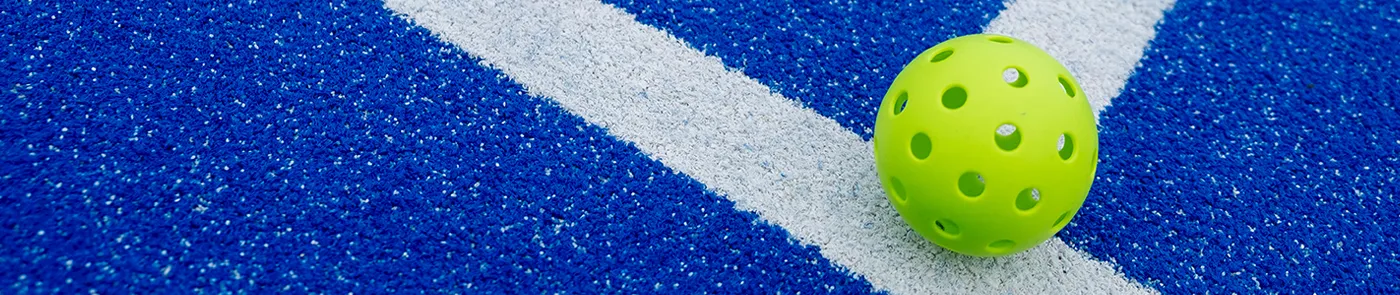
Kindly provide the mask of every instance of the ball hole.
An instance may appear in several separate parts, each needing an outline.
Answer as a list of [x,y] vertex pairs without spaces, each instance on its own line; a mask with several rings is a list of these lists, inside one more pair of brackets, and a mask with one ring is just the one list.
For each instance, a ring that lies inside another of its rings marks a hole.
[[950,220],[944,219],[939,220],[935,221],[935,225],[938,230],[943,233],[949,236],[956,236],[960,234],[960,229],[957,224]]
[[1007,252],[1013,248],[1017,244],[1013,241],[1009,240],[1001,240],[990,243],[987,248],[992,252],[1001,253]]
[[[1093,146],[1091,149],[1090,153],[1089,158],[1088,158],[1092,165],[1090,171],[1093,172],[1097,170],[1097,165],[1099,161],[1097,157],[1097,146]],[[1090,174],[1091,179],[1093,179],[1093,173]]]
[[1003,81],[1014,87],[1020,88],[1024,86],[1029,82],[1025,74],[1024,70],[1016,67],[1007,67],[1003,72]]
[[1014,41],[1010,38],[1005,36],[992,36],[988,38],[991,41],[1001,43],[1011,43]]
[[894,104],[893,109],[893,114],[898,115],[902,113],[906,109],[908,101],[908,93],[905,91],[901,91]]
[[910,150],[913,156],[919,160],[923,160],[927,158],[931,151],[931,141],[927,134],[920,132],[913,136],[910,142]]
[[1057,150],[1059,157],[1063,160],[1069,160],[1073,155],[1074,147],[1074,143],[1072,137],[1067,134],[1061,134],[1058,141],[1057,146]]
[[945,107],[951,110],[957,109],[961,107],[966,103],[967,97],[967,92],[963,87],[955,85],[945,90],[942,96],[942,102]]
[[931,60],[931,62],[935,62],[935,63],[946,59],[952,55],[953,53],[953,49],[949,48],[951,49],[946,49],[936,54]]
[[1034,188],[1028,188],[1019,193],[1015,203],[1017,209],[1024,211],[1034,208],[1041,200],[1041,195],[1038,189]]
[[1052,226],[1052,228],[1058,229],[1066,224],[1070,217],[1072,212],[1063,212],[1054,223]]
[[1064,91],[1069,97],[1075,97],[1076,95],[1074,88],[1067,78],[1063,76],[1059,76],[1058,80]]
[[1016,149],[1019,145],[1021,141],[1021,134],[1016,126],[1008,123],[998,126],[995,133],[995,141],[998,147],[1006,151],[1011,151]]
[[906,202],[905,189],[901,181],[896,177],[890,177],[890,185],[892,189],[892,195],[896,201],[901,203]]
[[979,196],[984,192],[986,185],[985,179],[979,174],[975,172],[966,172],[959,177],[958,184],[958,188],[963,195],[970,197],[975,197]]

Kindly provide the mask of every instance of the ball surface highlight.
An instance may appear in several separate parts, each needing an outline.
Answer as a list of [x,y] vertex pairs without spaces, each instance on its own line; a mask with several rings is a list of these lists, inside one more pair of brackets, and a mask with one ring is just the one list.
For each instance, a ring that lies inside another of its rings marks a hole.
[[879,177],[889,199],[905,221],[922,236],[940,246],[959,253],[977,256],[999,256],[1020,252],[1044,242],[1065,226],[1081,207],[1092,184],[1097,162],[1098,142],[1095,118],[1082,90],[1066,68],[1047,53],[1024,41],[1005,36],[980,34],[954,38],[927,49],[899,73],[881,102],[872,139]]

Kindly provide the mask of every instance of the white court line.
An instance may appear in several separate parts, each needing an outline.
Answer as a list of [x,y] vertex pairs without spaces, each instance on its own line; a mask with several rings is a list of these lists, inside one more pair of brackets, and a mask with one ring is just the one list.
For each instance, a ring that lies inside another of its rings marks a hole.
[[[593,0],[388,0],[386,6],[509,75],[534,95],[552,98],[563,107],[622,140],[629,141],[656,160],[705,184],[707,188],[734,201],[738,209],[755,212],[766,221],[782,227],[800,242],[818,246],[823,256],[864,278],[878,288],[901,294],[966,293],[1077,293],[1128,294],[1153,292],[1124,278],[1107,263],[1096,261],[1054,239],[1025,253],[996,259],[973,258],[942,250],[911,231],[888,204],[876,177],[870,144],[832,120],[779,95],[744,74],[726,69],[720,60],[697,51],[669,34],[638,22],[624,11]],[[1041,16],[1083,18],[1064,14],[1034,15],[1019,6],[1044,5],[1042,1],[1016,1],[991,27],[1035,30],[1036,26],[1023,24]],[[1067,12],[1109,15],[1139,15],[1117,9],[1155,9],[1158,19],[1166,6],[1104,5],[1092,0],[1075,0],[1077,7]],[[1105,48],[1130,47],[1140,55],[1143,45],[1100,35]],[[1135,64],[1116,64],[1082,60],[1068,62],[1082,66],[1131,67]],[[1156,19],[1128,23],[1150,29]],[[1043,44],[1056,40],[1038,40],[1016,32],[1007,33]],[[1092,27],[1095,20],[1089,19],[1092,34],[1112,31]],[[1086,85],[1120,85],[1123,79]],[[1065,21],[1044,21],[1048,24],[1061,24]],[[1060,55],[1072,59],[1083,55]],[[1039,28],[1043,31],[1065,28]]]
[[1163,16],[1164,11],[1172,6],[1176,0],[1047,1],[1046,0],[1010,2],[1006,9],[988,25],[984,32],[1014,36],[1041,47],[1065,65],[1080,83],[1096,116],[1121,92],[1122,88],[1141,58],[1148,43],[1155,35],[1155,25]]

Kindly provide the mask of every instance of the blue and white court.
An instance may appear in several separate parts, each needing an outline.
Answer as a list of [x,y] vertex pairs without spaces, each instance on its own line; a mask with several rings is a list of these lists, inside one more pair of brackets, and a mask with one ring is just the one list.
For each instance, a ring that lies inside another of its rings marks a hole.
[[[1400,1],[1246,3],[1191,0],[831,1],[629,0],[43,1],[15,0],[0,7],[0,293],[328,293],[527,293],[1034,294],[1257,293],[1400,294],[1400,95]],[[870,152],[875,112],[891,81],[914,55],[946,39],[976,33],[1007,34],[1036,44],[1064,63],[1079,80],[1099,122],[1100,154],[1097,178],[1084,206],[1057,237],[1022,254],[990,259],[956,255],[924,240],[906,226],[884,197]]]

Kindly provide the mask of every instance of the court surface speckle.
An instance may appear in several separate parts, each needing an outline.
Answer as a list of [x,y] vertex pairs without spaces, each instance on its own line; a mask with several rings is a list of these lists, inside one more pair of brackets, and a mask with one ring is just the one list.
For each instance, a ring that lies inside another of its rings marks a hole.
[[[758,213],[736,208],[736,201],[546,96],[537,95],[505,72],[374,0],[296,1],[258,0],[223,3],[203,1],[13,1],[0,4],[0,239],[0,293],[182,293],[271,292],[361,293],[885,293],[880,284],[840,264]],[[1399,49],[1400,1],[1248,3],[1180,0],[1166,10],[1132,74],[1099,118],[1101,163],[1088,202],[1058,237],[1084,257],[1110,265],[1122,278],[1160,293],[1400,293],[1400,215],[1400,97]],[[869,140],[879,100],[907,60],[940,41],[981,31],[1016,1],[826,1],[605,1],[607,5],[671,36],[863,139]],[[1000,274],[950,268],[947,272],[996,280]],[[535,54],[575,56],[598,52],[593,47]],[[471,0],[461,5],[510,4]],[[972,293],[951,285],[945,293]]]

